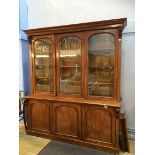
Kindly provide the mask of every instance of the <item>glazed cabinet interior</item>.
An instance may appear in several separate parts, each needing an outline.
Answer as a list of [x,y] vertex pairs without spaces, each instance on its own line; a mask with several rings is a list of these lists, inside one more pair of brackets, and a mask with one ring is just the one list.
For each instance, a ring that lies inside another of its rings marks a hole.
[[31,94],[25,97],[26,101],[27,135],[28,134],[59,140],[71,143],[103,150],[118,153],[119,149],[119,111],[121,103],[120,98],[120,75],[121,43],[121,36],[123,28],[126,26],[126,18],[95,22],[52,27],[26,30],[28,36],[30,48]]

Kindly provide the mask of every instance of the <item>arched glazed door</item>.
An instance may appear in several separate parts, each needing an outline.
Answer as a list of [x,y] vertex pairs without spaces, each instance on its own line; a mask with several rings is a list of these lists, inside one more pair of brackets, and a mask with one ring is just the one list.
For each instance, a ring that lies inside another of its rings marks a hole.
[[92,98],[101,98],[101,96],[104,100],[106,98],[110,98],[112,99],[116,97],[116,73],[117,65],[116,61],[117,53],[116,49],[117,43],[114,31],[106,30],[104,31],[100,31],[86,32],[86,38],[85,38],[88,43],[86,47],[87,53],[86,78],[86,96]]
[[42,36],[40,37],[38,36],[33,38],[33,44],[32,49],[33,47],[33,53],[32,53],[34,57],[33,62],[33,73],[34,77],[32,85],[33,85],[33,90],[35,94],[45,94],[54,95],[55,93],[55,55],[54,46],[53,37],[49,36]]
[[57,63],[58,69],[57,67],[58,73],[57,83],[58,85],[58,95],[65,95],[78,96],[82,96],[83,92],[82,88],[83,78],[83,74],[82,69],[83,71],[82,55],[83,33],[68,33],[70,34],[65,34],[57,35]]

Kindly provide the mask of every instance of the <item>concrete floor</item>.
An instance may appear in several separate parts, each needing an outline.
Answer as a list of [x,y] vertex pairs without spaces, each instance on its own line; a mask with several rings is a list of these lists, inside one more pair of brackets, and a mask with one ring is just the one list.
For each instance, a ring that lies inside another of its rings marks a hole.
[[[25,129],[23,124],[21,124],[23,123],[19,124],[19,155],[36,155],[51,141],[47,139],[46,139],[33,136],[27,135],[26,134]],[[120,152],[119,155],[135,155],[135,143],[132,141],[130,141],[130,153],[126,153]]]

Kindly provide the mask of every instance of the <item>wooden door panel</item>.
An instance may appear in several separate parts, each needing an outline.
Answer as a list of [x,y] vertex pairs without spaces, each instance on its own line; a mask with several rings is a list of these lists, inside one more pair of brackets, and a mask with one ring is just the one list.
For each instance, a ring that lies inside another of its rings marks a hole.
[[30,100],[28,104],[29,104],[30,108],[29,111],[30,109],[29,113],[30,115],[29,119],[30,117],[30,129],[32,130],[36,130],[44,132],[48,132],[49,134],[50,130],[50,118],[49,116],[50,114],[49,101],[39,100],[41,101],[37,100]]
[[63,103],[54,103],[54,133],[59,136],[74,138],[79,138],[80,134],[80,106],[75,104]]
[[103,121],[103,129],[104,127],[103,132],[103,137],[102,138],[105,142],[112,143],[112,121],[113,119],[111,114],[108,113],[110,112],[104,111],[104,113],[102,113],[103,117],[102,119]]
[[115,143],[115,117],[114,112],[110,110],[109,112],[108,108],[106,111],[103,107],[99,106],[84,106],[83,111],[83,115],[82,113],[83,119],[83,139],[86,141],[96,143],[105,143],[111,145]]

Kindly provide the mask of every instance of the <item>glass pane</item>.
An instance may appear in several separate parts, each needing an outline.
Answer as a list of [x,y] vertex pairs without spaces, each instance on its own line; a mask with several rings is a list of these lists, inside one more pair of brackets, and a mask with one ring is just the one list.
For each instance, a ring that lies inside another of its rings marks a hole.
[[47,92],[52,92],[54,91],[54,87],[53,85],[54,81],[53,76],[53,68],[54,70],[52,63],[52,41],[50,39],[46,38],[42,38],[35,41],[34,46],[35,65],[35,75],[36,87],[36,91]]
[[115,47],[115,39],[113,35],[111,34],[105,33],[101,33],[103,34],[96,34],[92,36],[89,38],[88,49],[88,56],[89,62],[88,67],[88,94],[92,96],[106,96],[110,97],[114,96],[114,67]]
[[59,45],[60,69],[60,92],[62,93],[79,94],[80,94],[81,90],[81,40],[77,37],[73,36],[69,36],[60,40]]

